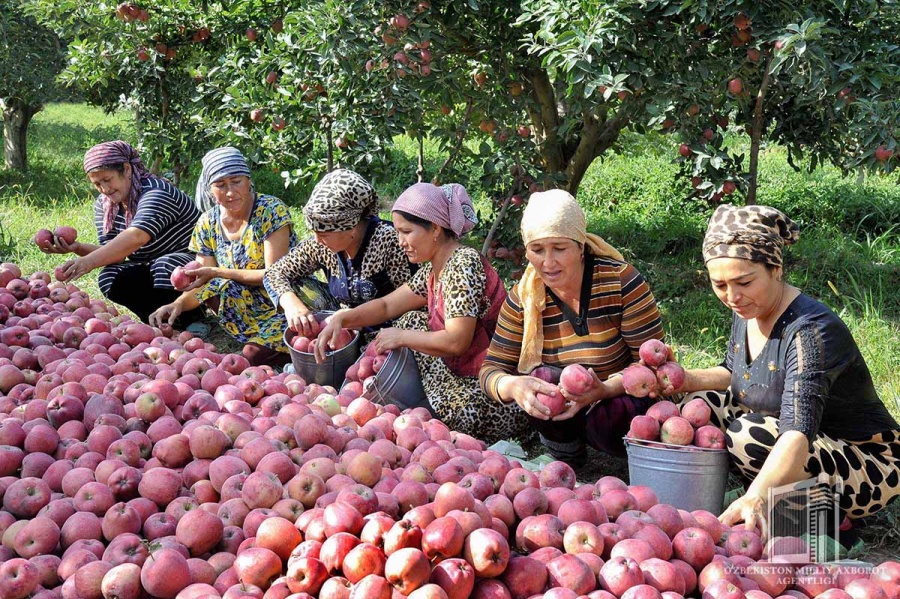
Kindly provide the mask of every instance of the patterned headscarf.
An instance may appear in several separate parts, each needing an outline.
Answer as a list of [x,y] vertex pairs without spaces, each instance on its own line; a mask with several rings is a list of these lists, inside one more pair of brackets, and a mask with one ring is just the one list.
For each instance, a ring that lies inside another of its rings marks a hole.
[[703,255],[705,263],[715,258],[722,257],[738,258],[779,267],[783,265],[783,246],[795,243],[799,237],[799,228],[796,223],[777,209],[766,206],[754,205],[742,207],[726,204],[718,207],[711,218],[703,242]]
[[324,176],[315,186],[303,212],[309,229],[316,232],[349,231],[359,223],[364,216],[377,214],[377,206],[378,198],[374,188],[360,175],[352,171],[344,169],[336,169]]
[[[83,161],[84,170],[86,174],[98,169],[103,171],[107,167],[112,168],[128,163],[131,167],[131,185],[128,198],[124,203],[125,213],[125,225],[129,225],[135,215],[142,188],[142,180],[153,176],[146,168],[136,150],[131,145],[124,141],[116,140],[95,145],[86,152]],[[105,235],[113,229],[116,216],[120,206],[107,196],[101,193],[103,213],[103,231]]]
[[[623,255],[599,236],[587,232],[585,214],[573,196],[566,191],[558,189],[532,194],[523,213],[521,227],[523,241],[526,246],[533,241],[551,238],[568,238],[582,244],[596,256],[608,257],[618,261],[624,261]],[[533,266],[529,263],[518,285],[523,312],[523,343],[518,366],[519,372],[530,372],[541,363],[544,337],[543,332],[542,313],[546,305],[546,287]]]
[[446,184],[439,187],[429,183],[416,183],[403,192],[398,198],[391,211],[402,211],[452,231],[459,237],[471,231],[478,221],[471,199],[463,186],[455,183]]
[[225,146],[209,151],[202,159],[202,170],[197,185],[195,199],[195,204],[201,212],[208,211],[215,203],[215,199],[210,192],[210,185],[223,178],[241,175],[251,177],[250,169],[246,159],[238,149],[230,146]]

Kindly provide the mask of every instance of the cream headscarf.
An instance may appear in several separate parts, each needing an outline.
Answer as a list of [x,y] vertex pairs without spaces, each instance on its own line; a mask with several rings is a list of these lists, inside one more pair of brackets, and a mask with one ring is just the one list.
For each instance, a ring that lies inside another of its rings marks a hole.
[[[595,255],[624,261],[622,254],[600,237],[587,232],[585,214],[573,196],[566,191],[558,189],[532,194],[524,211],[521,224],[522,235],[525,246],[535,240],[558,237],[572,239],[582,244]],[[542,313],[546,305],[546,290],[543,282],[533,266],[529,263],[518,285],[524,318],[523,329],[523,341],[518,368],[520,373],[528,373],[541,364],[543,341]]]

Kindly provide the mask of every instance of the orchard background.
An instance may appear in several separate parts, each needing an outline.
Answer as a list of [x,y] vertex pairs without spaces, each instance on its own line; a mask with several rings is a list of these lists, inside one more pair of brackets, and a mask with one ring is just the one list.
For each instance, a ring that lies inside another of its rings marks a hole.
[[[312,185],[327,169],[338,165],[356,169],[375,183],[387,206],[400,191],[417,180],[464,183],[476,200],[483,223],[471,238],[513,279],[524,263],[516,223],[530,192],[559,185],[574,192],[589,214],[590,228],[608,238],[646,275],[663,309],[667,334],[686,364],[700,366],[719,362],[731,318],[708,288],[699,251],[705,220],[720,201],[776,205],[801,223],[801,242],[787,254],[790,281],[834,308],[851,327],[873,371],[879,393],[895,416],[900,417],[900,298],[900,194],[895,173],[900,105],[900,10],[895,2],[592,1],[384,2],[153,1],[134,3],[16,0],[0,6],[0,106],[3,112],[6,171],[0,173],[0,257],[18,262],[26,272],[56,266],[28,242],[35,229],[70,223],[90,239],[90,191],[79,165],[85,148],[118,137],[139,145],[147,163],[192,193],[203,152],[222,143],[234,144],[254,161],[256,187],[286,199],[297,217]],[[870,543],[899,547],[896,509],[881,516]],[[76,104],[50,103],[77,97]]]

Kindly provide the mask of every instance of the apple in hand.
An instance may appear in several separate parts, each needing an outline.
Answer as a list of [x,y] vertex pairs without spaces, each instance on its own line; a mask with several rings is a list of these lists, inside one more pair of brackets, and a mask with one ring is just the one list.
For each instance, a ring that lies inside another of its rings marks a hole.
[[640,364],[632,364],[623,370],[622,375],[624,389],[628,395],[635,397],[646,397],[652,393],[657,391],[657,381],[655,373],[649,368]]
[[652,368],[656,368],[663,365],[668,359],[668,347],[661,341],[657,339],[649,339],[642,344],[639,349],[639,355],[641,359],[648,366]]
[[60,226],[55,229],[54,234],[55,236],[63,241],[68,245],[74,243],[77,238],[77,230],[70,226]]

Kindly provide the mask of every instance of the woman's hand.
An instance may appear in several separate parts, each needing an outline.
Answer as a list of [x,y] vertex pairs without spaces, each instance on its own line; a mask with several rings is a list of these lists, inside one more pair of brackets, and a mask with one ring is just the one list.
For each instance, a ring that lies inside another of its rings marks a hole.
[[579,395],[571,393],[560,387],[560,392],[566,400],[566,410],[551,419],[555,421],[567,420],[577,414],[581,409],[609,396],[606,386],[599,378],[593,369],[587,368],[592,378],[592,384],[590,389],[586,393]]
[[321,364],[324,361],[328,347],[333,345],[337,342],[339,333],[343,327],[342,322],[342,313],[347,310],[338,310],[321,324],[325,326],[323,326],[316,339],[311,346],[317,363]]
[[534,377],[509,375],[500,379],[498,391],[501,398],[515,401],[525,412],[534,417],[543,420],[550,420],[550,410],[537,399],[537,393],[549,395],[561,393],[555,385]]
[[291,293],[283,295],[280,301],[282,305],[287,322],[288,327],[298,333],[307,337],[311,337],[319,331],[319,325],[314,315],[302,302],[295,294]]
[[67,244],[63,239],[54,235],[52,238],[52,242],[47,246],[38,246],[41,251],[48,254],[58,254],[79,253],[78,250],[82,243],[75,241],[71,244]]
[[403,329],[392,327],[380,329],[374,341],[377,353],[385,353],[405,346],[402,340]]
[[159,308],[149,316],[149,321],[151,325],[162,329],[164,325],[174,325],[175,320],[179,317],[182,312],[180,304],[177,301],[170,304],[164,305]]
[[184,270],[184,272],[188,277],[192,279],[191,283],[178,291],[190,291],[204,286],[212,279],[221,276],[218,267],[208,266],[201,267],[189,270]]
[[62,282],[67,282],[76,280],[90,272],[94,269],[86,257],[80,257],[65,262],[56,269],[57,275],[57,279]]
[[736,500],[722,513],[719,520],[728,527],[743,521],[747,530],[755,530],[760,534],[762,542],[765,544],[768,529],[766,499],[751,493],[747,493]]

